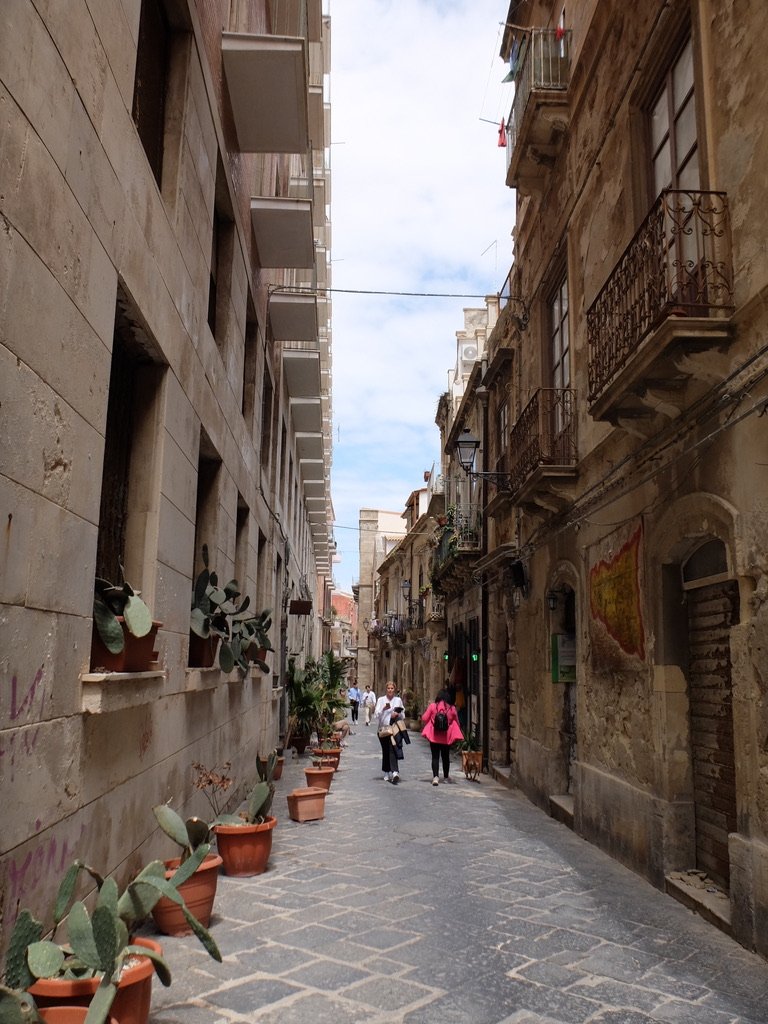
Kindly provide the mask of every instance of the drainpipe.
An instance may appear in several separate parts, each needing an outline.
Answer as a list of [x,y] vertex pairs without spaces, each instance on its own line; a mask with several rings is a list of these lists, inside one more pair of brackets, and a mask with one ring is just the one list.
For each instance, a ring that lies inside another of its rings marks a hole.
[[[480,660],[481,674],[480,697],[480,730],[484,765],[489,768],[489,732],[490,728],[488,646],[488,628],[489,600],[487,583],[484,577],[480,580],[481,596],[480,635]],[[480,386],[475,391],[481,405],[482,472],[487,470],[486,457],[489,420],[488,401],[489,397],[488,390],[483,383],[487,369],[487,359],[482,359],[483,373]],[[482,506],[481,545],[481,558],[488,554],[488,526],[485,512],[488,502],[488,479],[481,479]]]

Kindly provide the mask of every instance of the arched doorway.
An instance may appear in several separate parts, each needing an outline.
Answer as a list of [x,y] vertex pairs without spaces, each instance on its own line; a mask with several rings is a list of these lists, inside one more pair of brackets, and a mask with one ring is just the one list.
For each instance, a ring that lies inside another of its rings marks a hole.
[[728,890],[730,883],[728,835],[737,828],[730,630],[739,620],[739,587],[729,570],[726,546],[720,539],[708,538],[682,562],[681,573],[687,608],[688,654],[689,739],[693,784],[696,868],[705,872],[715,882]]

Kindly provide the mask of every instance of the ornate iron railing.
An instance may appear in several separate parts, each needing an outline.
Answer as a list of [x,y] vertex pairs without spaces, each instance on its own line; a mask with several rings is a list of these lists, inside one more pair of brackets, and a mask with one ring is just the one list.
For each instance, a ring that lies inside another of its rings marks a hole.
[[589,356],[589,401],[596,399],[615,374],[632,356],[648,333],[666,316],[674,312],[692,316],[726,316],[733,308],[733,284],[728,201],[725,192],[664,190],[633,238],[587,313]]
[[510,163],[515,149],[524,115],[531,93],[535,90],[567,90],[570,76],[571,30],[532,29],[526,35],[520,68],[515,78],[515,93],[507,125],[507,168]]
[[448,524],[440,538],[433,559],[433,566],[439,566],[457,554],[462,553],[479,551],[482,543],[482,506],[478,504],[459,504],[450,508],[448,512]]
[[570,389],[539,389],[525,408],[512,430],[510,445],[510,489],[513,494],[518,493],[535,470],[541,466],[553,467],[574,467],[577,461],[576,412],[575,392]]

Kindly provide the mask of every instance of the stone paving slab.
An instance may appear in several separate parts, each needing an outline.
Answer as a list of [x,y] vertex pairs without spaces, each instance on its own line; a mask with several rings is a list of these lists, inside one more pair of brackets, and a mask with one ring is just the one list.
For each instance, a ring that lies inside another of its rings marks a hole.
[[252,879],[220,878],[212,929],[224,956],[222,965],[210,960],[194,938],[160,938],[175,981],[168,990],[154,983],[151,1024],[531,1024],[766,1024],[768,1020],[768,964],[534,807],[520,794],[484,776],[472,783],[454,765],[455,783],[432,788],[428,744],[416,735],[407,749],[399,787],[382,781],[376,732],[359,725],[342,756],[321,821],[299,825],[288,818],[286,793],[305,784],[303,769],[310,759],[287,759],[273,805],[278,821],[268,871]]

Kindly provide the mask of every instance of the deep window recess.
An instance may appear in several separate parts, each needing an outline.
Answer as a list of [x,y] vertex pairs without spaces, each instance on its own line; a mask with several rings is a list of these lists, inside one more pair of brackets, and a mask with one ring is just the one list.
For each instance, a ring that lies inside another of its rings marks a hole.
[[273,400],[273,387],[268,368],[265,364],[263,378],[261,413],[261,449],[260,456],[262,470],[266,471],[269,466],[272,432]]
[[226,346],[229,324],[229,314],[231,303],[231,282],[234,245],[234,218],[225,175],[220,156],[217,161],[214,210],[212,228],[207,322],[219,349],[223,352]]
[[257,382],[256,378],[258,365],[258,344],[259,336],[257,321],[249,319],[246,324],[241,410],[249,437],[253,437],[254,431],[254,422]]
[[97,549],[96,574],[113,582],[121,582],[121,564],[129,582],[136,587],[141,587],[148,519],[157,508],[158,496],[154,470],[158,447],[158,421],[163,372],[159,356],[123,293],[119,291],[115,322],[106,421]]
[[245,595],[248,591],[247,583],[250,511],[243,497],[238,494],[235,545],[235,577],[238,581],[241,593]]
[[652,169],[653,200],[666,188],[696,191],[700,189],[692,43],[689,38],[668,70],[649,112],[650,153]]
[[[568,313],[568,289],[567,276],[563,275],[549,302],[549,331],[550,387],[556,391],[562,391],[570,387],[570,351]],[[552,404],[552,422],[551,427],[554,437],[558,437],[566,426],[566,404],[556,396]]]
[[132,117],[157,184],[163,190],[165,199],[171,204],[175,195],[181,147],[188,60],[191,47],[191,27],[182,4],[168,4],[162,0],[142,0],[139,27],[132,108]]
[[204,429],[201,427],[198,463],[198,473],[195,526],[194,577],[203,569],[202,552],[203,544],[207,545],[209,552],[209,566],[211,570],[221,573],[219,562],[219,483],[221,464],[221,459]]

